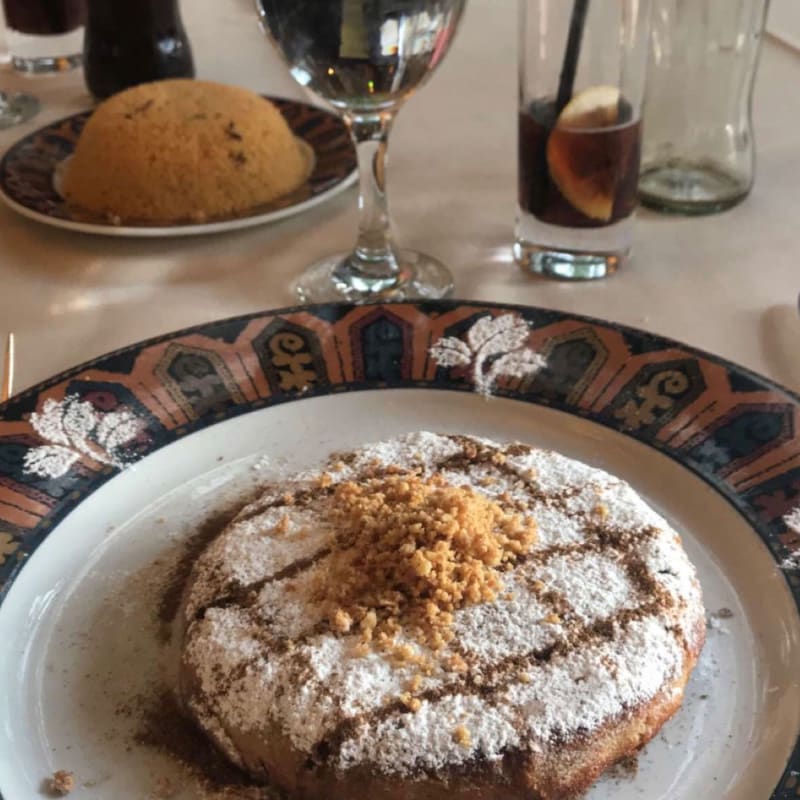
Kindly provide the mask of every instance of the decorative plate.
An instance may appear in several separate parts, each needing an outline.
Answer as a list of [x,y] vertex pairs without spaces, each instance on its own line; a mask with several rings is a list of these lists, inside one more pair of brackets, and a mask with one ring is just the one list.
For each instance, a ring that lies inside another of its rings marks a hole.
[[356,158],[347,129],[337,116],[323,109],[293,100],[269,98],[281,111],[295,135],[311,147],[316,157],[314,170],[306,183],[292,194],[243,215],[204,223],[164,225],[115,225],[103,217],[91,217],[70,207],[59,193],[59,166],[72,155],[79,135],[91,112],[83,112],[50,124],[22,139],[10,148],[0,162],[0,199],[20,214],[50,225],[86,233],[131,237],[185,236],[224,232],[273,222],[302,212],[329,199],[354,183],[357,178]]
[[165,756],[133,742],[119,702],[138,697],[157,680],[160,667],[154,606],[155,585],[171,554],[207,515],[264,477],[311,464],[331,451],[412,430],[460,431],[554,448],[625,478],[678,529],[701,577],[709,616],[708,641],[680,712],[642,752],[636,776],[603,778],[589,793],[590,800],[630,800],[644,796],[663,800],[797,798],[800,787],[800,576],[797,571],[800,541],[791,512],[800,504],[800,398],[764,378],[685,345],[611,323],[544,309],[456,302],[301,307],[216,322],[137,344],[64,373],[0,405],[0,790],[5,800],[29,800],[53,771],[68,768],[77,776],[73,797],[127,800],[149,796],[154,778],[176,768]]

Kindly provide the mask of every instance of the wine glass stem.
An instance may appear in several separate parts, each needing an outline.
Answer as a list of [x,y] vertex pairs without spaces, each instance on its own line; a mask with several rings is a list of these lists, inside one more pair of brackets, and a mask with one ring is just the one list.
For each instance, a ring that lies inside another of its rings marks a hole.
[[386,172],[388,137],[393,119],[393,112],[384,112],[380,114],[367,116],[349,115],[345,117],[357,152],[360,186],[358,206],[359,210],[359,232],[355,250],[348,260],[349,270],[361,273],[366,280],[381,281],[392,281],[396,279],[400,270],[392,237],[386,189]]

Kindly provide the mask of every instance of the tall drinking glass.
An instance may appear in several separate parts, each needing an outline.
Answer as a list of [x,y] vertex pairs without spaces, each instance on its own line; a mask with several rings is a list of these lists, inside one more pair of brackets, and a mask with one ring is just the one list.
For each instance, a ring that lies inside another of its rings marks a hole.
[[86,13],[86,0],[2,0],[8,29],[13,68],[24,73],[45,74],[60,72],[79,67],[82,62],[81,54]]
[[637,188],[641,143],[641,107],[643,94],[651,0],[520,0],[519,154],[519,199],[514,248],[515,257],[522,270],[562,279],[599,279],[614,272],[629,254]]
[[445,266],[428,255],[397,248],[392,237],[386,190],[386,155],[389,132],[396,112],[413,91],[422,85],[447,53],[467,0],[268,0],[256,0],[264,31],[278,48],[298,82],[330,103],[343,116],[357,148],[360,178],[358,239],[353,253],[334,255],[309,268],[295,283],[296,294],[305,302],[340,300],[362,301],[388,299],[441,298],[452,292],[452,277]]

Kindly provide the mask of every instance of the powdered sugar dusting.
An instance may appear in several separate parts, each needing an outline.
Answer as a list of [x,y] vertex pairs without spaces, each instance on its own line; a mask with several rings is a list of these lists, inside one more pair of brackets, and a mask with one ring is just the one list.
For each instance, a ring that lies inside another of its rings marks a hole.
[[548,588],[563,593],[574,612],[584,622],[610,616],[620,609],[633,608],[641,602],[637,592],[624,568],[612,557],[598,555],[588,558],[579,553],[571,553],[554,559],[536,568],[536,575]]
[[42,477],[57,478],[66,474],[75,463],[85,456],[98,463],[121,468],[128,463],[123,451],[124,446],[136,437],[143,426],[143,422],[126,409],[105,413],[99,412],[89,401],[82,401],[77,395],[68,395],[62,401],[46,400],[40,412],[33,412],[30,417],[31,426],[47,444],[31,448],[24,454],[24,470]]
[[524,582],[515,576],[505,580],[505,591],[514,597],[499,604],[483,604],[471,608],[469,613],[456,614],[455,630],[459,647],[468,652],[480,652],[483,658],[492,662],[532,650],[541,650],[553,644],[559,636],[556,626],[542,623],[552,612],[552,608],[524,588]]
[[519,709],[529,732],[540,741],[546,741],[553,735],[568,735],[580,728],[593,730],[628,707],[654,696],[670,678],[674,678],[682,665],[682,654],[675,646],[674,639],[660,619],[650,617],[633,623],[612,642],[573,651],[537,676],[537,680],[527,684],[518,684],[508,689],[511,705]]
[[487,397],[491,394],[499,377],[523,378],[533,374],[546,365],[545,359],[526,345],[530,335],[528,324],[516,314],[504,314],[496,317],[484,316],[472,325],[467,333],[465,342],[455,337],[441,337],[429,350],[430,356],[442,367],[471,367],[471,376],[477,391]]
[[[800,571],[800,547],[794,550],[780,563],[780,568],[787,571]],[[783,518],[787,527],[795,533],[800,535],[800,507],[794,509]]]
[[[355,635],[335,636],[319,624],[323,615],[312,602],[310,585],[316,573],[325,574],[327,542],[332,534],[318,520],[331,495],[320,490],[303,506],[270,507],[287,487],[271,487],[200,557],[187,610],[184,659],[201,684],[201,695],[190,699],[195,714],[236,761],[242,761],[230,745],[230,731],[266,736],[266,727],[278,725],[298,751],[310,754],[349,719],[348,732],[329,756],[337,769],[368,763],[387,773],[406,775],[481,758],[494,761],[513,748],[540,749],[553,739],[596,727],[655,695],[684,669],[685,649],[703,616],[699,584],[675,532],[624,483],[609,475],[553,453],[513,446],[504,456],[457,468],[452,463],[474,439],[421,433],[367,447],[341,461],[335,455],[326,470],[334,482],[350,478],[369,467],[421,465],[428,474],[447,461],[446,477],[513,504],[536,519],[540,537],[533,551],[504,577],[505,591],[495,602],[465,607],[455,613],[453,650],[424,654],[438,664],[455,655],[464,658],[473,689],[467,689],[463,676],[441,668],[416,679],[417,667],[393,664],[378,652],[358,657]],[[236,587],[263,581],[245,608],[212,606]],[[394,706],[415,678],[421,706],[415,714]],[[293,489],[314,486],[320,472],[304,474],[287,486]],[[453,728],[463,724],[470,733],[468,746],[453,739]],[[284,514],[290,518],[284,535],[271,533]],[[296,574],[282,575],[301,560],[308,559]],[[483,440],[493,454],[505,448]],[[645,568],[654,584],[636,577]],[[568,641],[550,658],[539,656]],[[659,595],[647,594],[651,585],[658,585]],[[627,559],[636,556],[636,570]]]
[[[310,509],[298,510],[290,516],[284,508],[270,508],[251,519],[242,519],[250,507],[244,509],[230,527],[230,535],[219,538],[213,542],[197,568],[196,578],[186,604],[185,611],[187,622],[203,606],[221,591],[226,593],[236,586],[244,586],[258,581],[267,575],[277,573],[298,560],[311,557],[322,548],[330,533],[319,524]],[[271,535],[273,531],[285,518],[289,518],[288,530],[279,536]]]

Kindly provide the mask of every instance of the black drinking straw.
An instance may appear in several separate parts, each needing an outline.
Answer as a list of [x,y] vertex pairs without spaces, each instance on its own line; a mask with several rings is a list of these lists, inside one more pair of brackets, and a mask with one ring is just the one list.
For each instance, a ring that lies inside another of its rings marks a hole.
[[574,0],[564,60],[561,71],[556,102],[556,115],[560,114],[572,97],[588,9],[590,0]]

